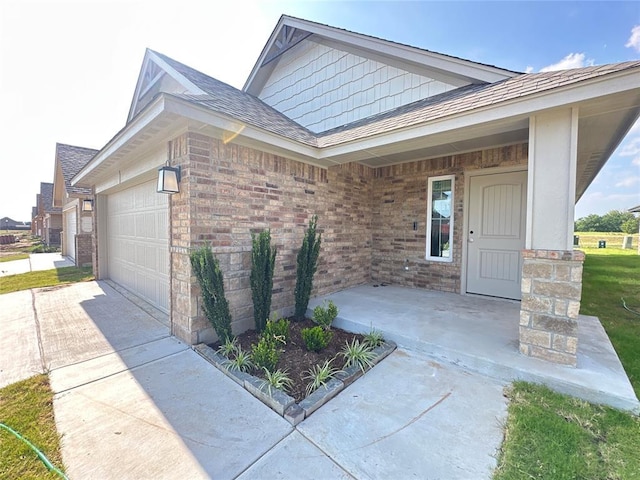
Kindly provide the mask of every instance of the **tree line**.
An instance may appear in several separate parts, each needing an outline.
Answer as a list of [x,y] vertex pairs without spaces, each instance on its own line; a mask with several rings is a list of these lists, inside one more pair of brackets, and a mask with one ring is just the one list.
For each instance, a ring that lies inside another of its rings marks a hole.
[[591,214],[575,221],[574,226],[574,231],[581,232],[621,232],[631,234],[638,233],[640,218],[636,218],[633,213],[619,210],[613,210],[603,215]]

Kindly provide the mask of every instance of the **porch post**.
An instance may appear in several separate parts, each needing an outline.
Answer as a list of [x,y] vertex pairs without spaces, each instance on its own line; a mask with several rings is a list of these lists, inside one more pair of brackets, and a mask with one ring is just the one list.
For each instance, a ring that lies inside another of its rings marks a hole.
[[523,255],[522,280],[521,284],[522,292],[519,341],[521,352],[526,355],[572,366],[577,365],[578,331],[577,317],[579,312],[581,295],[583,252],[573,252],[573,233],[577,153],[578,108],[556,110],[530,117],[526,246]]

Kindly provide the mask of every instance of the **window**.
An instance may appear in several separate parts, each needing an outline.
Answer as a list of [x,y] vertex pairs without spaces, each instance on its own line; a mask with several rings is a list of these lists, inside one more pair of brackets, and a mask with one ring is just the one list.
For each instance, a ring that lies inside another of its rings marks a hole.
[[454,185],[455,175],[446,176],[435,177],[428,179],[427,234],[426,257],[429,260],[452,262],[453,229]]

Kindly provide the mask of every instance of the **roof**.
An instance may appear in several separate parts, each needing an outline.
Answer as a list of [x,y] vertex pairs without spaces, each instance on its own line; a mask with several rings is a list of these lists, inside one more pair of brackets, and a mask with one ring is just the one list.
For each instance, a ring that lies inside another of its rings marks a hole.
[[628,210],[629,212],[636,213],[640,213],[640,205],[633,207]]
[[640,61],[635,61],[548,72],[524,74],[495,83],[474,84],[465,86],[348,124],[316,134],[292,120],[249,93],[241,91],[161,54],[154,52],[203,91],[207,95],[180,94],[175,96],[287,138],[315,147],[327,147],[387,132],[502,103],[563,87],[617,72],[640,68]]
[[49,183],[41,182],[40,187],[40,201],[42,205],[43,213],[48,213],[52,214],[61,213],[62,209],[58,207],[53,207],[53,183]]
[[91,159],[99,150],[58,143],[56,145],[56,160],[59,164],[61,168],[67,193],[72,194],[76,194],[87,195],[92,193],[90,189],[78,187],[71,184],[71,180]]

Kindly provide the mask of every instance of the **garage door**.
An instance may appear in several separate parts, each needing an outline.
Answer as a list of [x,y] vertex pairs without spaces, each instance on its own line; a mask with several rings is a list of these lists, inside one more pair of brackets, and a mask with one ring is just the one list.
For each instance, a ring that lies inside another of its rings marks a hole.
[[75,261],[76,254],[75,249],[75,236],[77,232],[77,216],[75,208],[74,208],[64,212],[64,231],[63,233],[65,249],[64,254],[69,257]]
[[156,193],[155,182],[151,181],[107,196],[107,253],[109,277],[115,282],[136,294],[168,314],[169,299],[168,195]]

